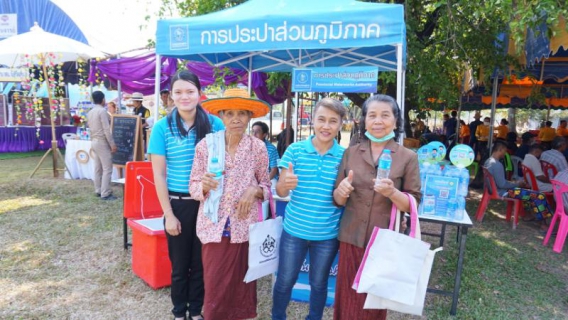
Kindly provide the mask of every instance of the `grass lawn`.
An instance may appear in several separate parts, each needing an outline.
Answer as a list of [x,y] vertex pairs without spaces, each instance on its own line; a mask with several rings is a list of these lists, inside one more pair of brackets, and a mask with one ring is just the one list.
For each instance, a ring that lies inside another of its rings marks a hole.
[[[49,171],[40,172],[32,179],[27,178],[39,160],[39,156],[0,160],[0,227],[0,319],[169,319],[171,306],[168,288],[154,291],[131,272],[131,253],[122,249],[122,201],[104,202],[95,197],[91,180],[51,179]],[[457,319],[568,319],[568,247],[560,254],[553,253],[551,246],[542,247],[542,237],[536,224],[521,222],[517,230],[513,230],[504,220],[504,205],[491,203],[483,223],[477,223],[469,230]],[[444,251],[437,254],[429,287],[449,290],[453,284],[457,253],[454,228],[448,226]],[[428,293],[424,319],[449,319],[450,298]],[[258,319],[270,319],[271,296],[269,279],[265,278],[258,282]],[[307,313],[307,304],[293,303],[289,309],[289,319],[303,319]],[[473,216],[479,202],[479,194],[471,191],[467,211]],[[420,319],[390,312],[389,319]],[[423,223],[422,230],[435,231],[440,227]],[[121,187],[113,186],[115,195],[122,197]],[[332,319],[332,309],[327,308],[324,319]],[[438,239],[426,237],[425,240],[437,243]],[[49,167],[51,161],[46,161],[45,167]]]

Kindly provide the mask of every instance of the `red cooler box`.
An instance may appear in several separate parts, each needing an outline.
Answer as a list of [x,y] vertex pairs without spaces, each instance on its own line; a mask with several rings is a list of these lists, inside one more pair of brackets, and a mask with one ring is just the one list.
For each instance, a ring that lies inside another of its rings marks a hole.
[[147,283],[153,290],[171,285],[171,264],[168,254],[167,242],[162,218],[147,219],[135,220],[129,219],[127,223],[132,229],[132,266],[133,272]]

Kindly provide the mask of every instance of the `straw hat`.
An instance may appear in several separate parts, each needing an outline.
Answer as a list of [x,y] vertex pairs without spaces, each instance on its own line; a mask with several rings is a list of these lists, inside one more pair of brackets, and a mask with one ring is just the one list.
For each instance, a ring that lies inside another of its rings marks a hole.
[[262,117],[268,113],[270,109],[270,105],[262,100],[254,99],[251,98],[247,90],[239,88],[231,88],[224,91],[223,97],[205,100],[201,104],[210,114],[219,115],[219,111],[230,110],[246,110],[252,112],[252,118]]
[[136,92],[131,95],[131,100],[136,101],[143,101],[144,97],[144,95],[142,93]]

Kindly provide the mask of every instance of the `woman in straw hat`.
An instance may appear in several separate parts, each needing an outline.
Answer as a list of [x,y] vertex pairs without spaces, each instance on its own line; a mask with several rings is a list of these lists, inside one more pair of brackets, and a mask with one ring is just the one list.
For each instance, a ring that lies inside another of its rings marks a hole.
[[256,138],[245,134],[251,118],[261,117],[268,113],[270,107],[264,102],[251,98],[245,89],[227,89],[222,98],[203,101],[204,108],[214,115],[219,115],[227,130],[209,135],[197,145],[194,163],[190,181],[190,192],[196,200],[201,201],[197,222],[197,234],[203,244],[202,258],[204,269],[205,296],[204,303],[204,318],[209,320],[240,319],[255,318],[257,301],[256,290],[256,282],[243,283],[248,267],[248,252],[249,226],[257,222],[258,212],[258,202],[268,198],[270,187],[268,176],[268,158],[265,144]]
[[199,202],[190,196],[189,181],[195,150],[195,145],[209,133],[223,130],[224,126],[219,118],[207,114],[200,104],[201,88],[198,77],[185,69],[177,73],[171,80],[172,97],[177,107],[168,116],[161,119],[155,124],[151,134],[148,153],[152,154],[152,164],[157,194],[164,214],[164,222],[172,271],[171,298],[173,305],[172,312],[176,319],[185,319],[188,311],[193,320],[203,319],[201,315],[204,297],[203,268],[201,260],[201,243],[196,235],[196,225]]

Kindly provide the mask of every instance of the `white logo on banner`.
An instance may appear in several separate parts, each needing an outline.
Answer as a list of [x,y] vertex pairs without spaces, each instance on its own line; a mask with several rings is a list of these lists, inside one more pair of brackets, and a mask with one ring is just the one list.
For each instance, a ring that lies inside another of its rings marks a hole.
[[186,25],[174,25],[170,27],[170,50],[184,50],[189,49],[189,45],[188,26]]

